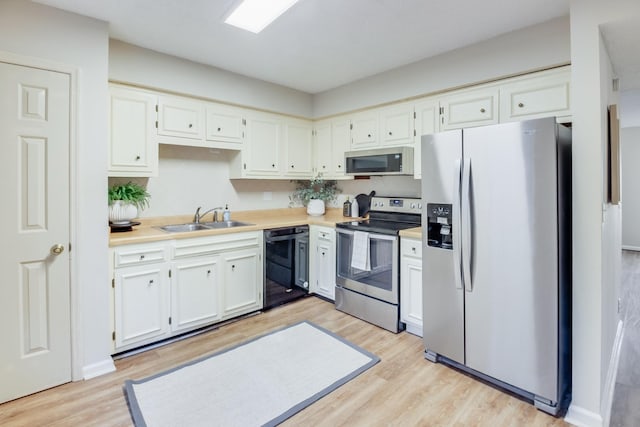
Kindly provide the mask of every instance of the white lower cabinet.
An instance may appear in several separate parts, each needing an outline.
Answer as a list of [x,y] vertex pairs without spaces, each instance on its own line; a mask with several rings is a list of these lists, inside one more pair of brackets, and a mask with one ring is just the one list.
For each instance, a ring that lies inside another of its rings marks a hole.
[[406,324],[406,330],[411,333],[419,336],[423,336],[422,295],[422,262],[421,241],[416,239],[401,237],[401,270],[400,274],[401,282],[401,300],[400,304],[401,310],[401,321]]
[[258,247],[226,253],[222,255],[223,286],[222,287],[222,318],[226,319],[257,310],[262,309],[262,291],[263,287],[261,255],[261,251]]
[[119,246],[110,250],[110,267],[113,272],[113,339],[112,351],[117,353],[162,340],[169,337],[258,310],[262,308],[263,273],[262,268],[263,236],[262,231],[255,231],[158,242],[159,243]]
[[180,260],[172,263],[171,272],[171,332],[179,332],[188,330],[214,322],[220,319],[220,261],[218,256],[207,256]]
[[311,247],[310,260],[310,291],[317,294],[325,297],[331,300],[335,300],[336,255],[336,236],[335,229],[329,227],[310,225],[310,243]]

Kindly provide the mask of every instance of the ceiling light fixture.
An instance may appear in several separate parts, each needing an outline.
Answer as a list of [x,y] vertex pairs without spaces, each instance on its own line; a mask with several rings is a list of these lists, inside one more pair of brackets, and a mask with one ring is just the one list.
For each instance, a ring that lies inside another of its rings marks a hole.
[[241,28],[254,33],[258,33],[296,3],[299,0],[243,0],[233,12],[226,18],[225,23]]

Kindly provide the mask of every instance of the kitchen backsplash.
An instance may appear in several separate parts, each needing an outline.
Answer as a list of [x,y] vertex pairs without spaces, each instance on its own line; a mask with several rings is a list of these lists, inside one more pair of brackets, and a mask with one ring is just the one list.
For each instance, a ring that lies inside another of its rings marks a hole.
[[[121,182],[133,181],[145,186],[151,195],[150,206],[141,213],[140,217],[151,217],[190,214],[199,206],[207,209],[228,204],[231,211],[239,211],[290,207],[290,196],[295,188],[295,184],[288,180],[229,180],[229,151],[168,145],[160,144],[159,155],[159,176],[150,178],[109,178],[109,185]],[[388,195],[410,197],[419,197],[421,192],[420,181],[406,176],[392,176],[388,177],[373,177],[363,180],[346,180],[338,182],[338,187],[343,191],[331,207],[341,207],[347,196],[351,199],[358,194],[375,190],[377,195]]]

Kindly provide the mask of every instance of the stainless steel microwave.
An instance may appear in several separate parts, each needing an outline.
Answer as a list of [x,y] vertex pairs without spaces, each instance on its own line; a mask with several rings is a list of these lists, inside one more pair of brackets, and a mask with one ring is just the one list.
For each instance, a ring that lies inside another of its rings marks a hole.
[[413,147],[392,147],[390,148],[384,148],[345,152],[346,174],[355,176],[360,175],[413,175],[414,169]]

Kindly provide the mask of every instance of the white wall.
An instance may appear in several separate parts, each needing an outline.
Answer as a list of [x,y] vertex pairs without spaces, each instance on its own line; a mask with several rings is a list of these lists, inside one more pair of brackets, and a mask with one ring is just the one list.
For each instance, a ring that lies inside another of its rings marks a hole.
[[430,58],[318,94],[313,98],[313,117],[321,117],[379,104],[500,78],[525,72],[570,63],[569,17],[557,19],[499,36],[492,39]]
[[622,210],[622,248],[640,251],[640,221],[637,220],[640,218],[640,167],[640,126],[634,127],[626,127],[621,129],[620,137],[621,149],[621,188]]
[[618,320],[617,299],[620,275],[620,207],[605,204],[605,172],[607,129],[606,121],[608,104],[616,102],[615,95],[611,91],[612,68],[600,32],[601,24],[640,16],[636,0],[617,0],[604,3],[598,0],[571,0],[571,51],[572,73],[573,157],[573,393],[572,403],[567,417],[568,421],[580,425],[602,425],[607,408],[607,391],[605,385]]
[[80,360],[75,363],[74,375],[84,375],[90,370],[108,366],[111,362],[109,355],[109,320],[107,256],[108,240],[107,214],[105,194],[106,183],[107,135],[107,102],[108,30],[105,23],[27,1],[15,0],[2,0],[0,4],[0,50],[20,55],[44,59],[76,68],[78,72],[77,145],[77,169],[79,192],[75,196],[77,201],[76,244],[72,252],[77,264],[77,275],[72,276],[78,291],[80,330],[73,331],[73,337],[81,343]]
[[109,51],[109,79],[115,81],[205,98],[297,116],[312,117],[312,95],[292,89],[236,74],[220,69],[179,58],[125,43],[117,40],[110,40]]
[[621,92],[619,98],[619,110],[620,126],[621,128],[632,127],[640,127],[640,88],[635,90],[632,90]]

